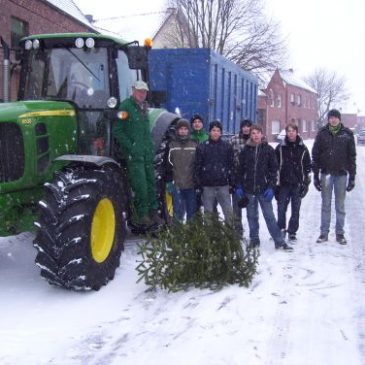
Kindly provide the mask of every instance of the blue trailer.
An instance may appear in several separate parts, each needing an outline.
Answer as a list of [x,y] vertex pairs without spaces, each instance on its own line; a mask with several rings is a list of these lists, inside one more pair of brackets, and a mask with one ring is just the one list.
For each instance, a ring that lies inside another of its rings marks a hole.
[[204,118],[205,127],[213,120],[221,120],[225,134],[238,133],[240,121],[246,117],[256,122],[258,82],[256,77],[212,50],[203,48],[195,49],[186,49],[152,49],[149,54],[150,82],[151,91],[166,91],[167,96],[166,101],[161,106],[172,112],[179,108],[183,118],[190,119],[193,114],[199,114]]

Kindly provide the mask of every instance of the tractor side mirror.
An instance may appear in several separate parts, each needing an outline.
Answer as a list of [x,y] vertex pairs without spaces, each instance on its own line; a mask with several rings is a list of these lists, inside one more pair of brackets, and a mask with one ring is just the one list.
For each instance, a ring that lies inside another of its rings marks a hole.
[[130,48],[129,46],[127,52],[128,56],[128,63],[130,68],[133,69],[146,69],[148,63],[148,59],[147,54],[148,56],[148,50],[144,47],[135,46],[131,46]]

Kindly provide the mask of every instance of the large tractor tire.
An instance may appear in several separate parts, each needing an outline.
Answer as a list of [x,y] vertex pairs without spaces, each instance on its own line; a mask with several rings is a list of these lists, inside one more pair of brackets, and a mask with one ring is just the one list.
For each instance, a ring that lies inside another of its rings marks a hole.
[[44,199],[39,202],[40,213],[38,222],[35,223],[38,229],[34,244],[38,252],[35,263],[40,267],[42,276],[47,279],[49,283],[76,290],[98,290],[112,279],[119,264],[123,244],[126,234],[125,214],[127,199],[123,191],[123,177],[121,172],[118,168],[107,166],[101,168],[80,166],[74,166],[55,173],[53,182],[45,184],[45,192]]

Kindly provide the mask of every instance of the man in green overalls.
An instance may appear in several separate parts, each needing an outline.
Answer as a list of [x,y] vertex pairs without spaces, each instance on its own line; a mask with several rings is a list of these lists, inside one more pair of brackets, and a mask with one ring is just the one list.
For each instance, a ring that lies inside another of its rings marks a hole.
[[120,108],[120,119],[113,125],[114,136],[120,144],[121,150],[126,159],[129,182],[132,190],[134,213],[132,217],[133,223],[143,226],[149,227],[155,224],[162,224],[162,220],[158,215],[157,208],[158,206],[156,197],[153,159],[154,157],[154,146],[151,134],[146,99],[148,88],[147,84],[142,81],[136,81],[132,88],[132,95],[121,103]]

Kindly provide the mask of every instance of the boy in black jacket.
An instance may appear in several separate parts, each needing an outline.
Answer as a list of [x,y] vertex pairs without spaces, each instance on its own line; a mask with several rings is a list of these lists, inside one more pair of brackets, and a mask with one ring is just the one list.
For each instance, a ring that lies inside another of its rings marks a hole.
[[307,194],[310,181],[309,174],[311,171],[311,160],[309,152],[302,139],[298,134],[298,126],[291,123],[285,127],[286,135],[280,144],[276,147],[275,151],[279,166],[279,174],[278,185],[276,189],[275,195],[278,201],[278,224],[285,237],[286,221],[286,213],[290,201],[291,204],[291,215],[287,229],[289,241],[296,241],[296,233],[299,227],[299,215],[301,203],[301,199]]
[[221,207],[226,221],[230,221],[233,217],[231,198],[229,191],[232,185],[233,165],[233,150],[231,145],[221,139],[222,129],[222,124],[218,121],[212,121],[209,127],[209,140],[199,144],[196,150],[195,165],[194,164],[196,188],[203,190],[203,204],[205,213],[213,213],[216,200]]

